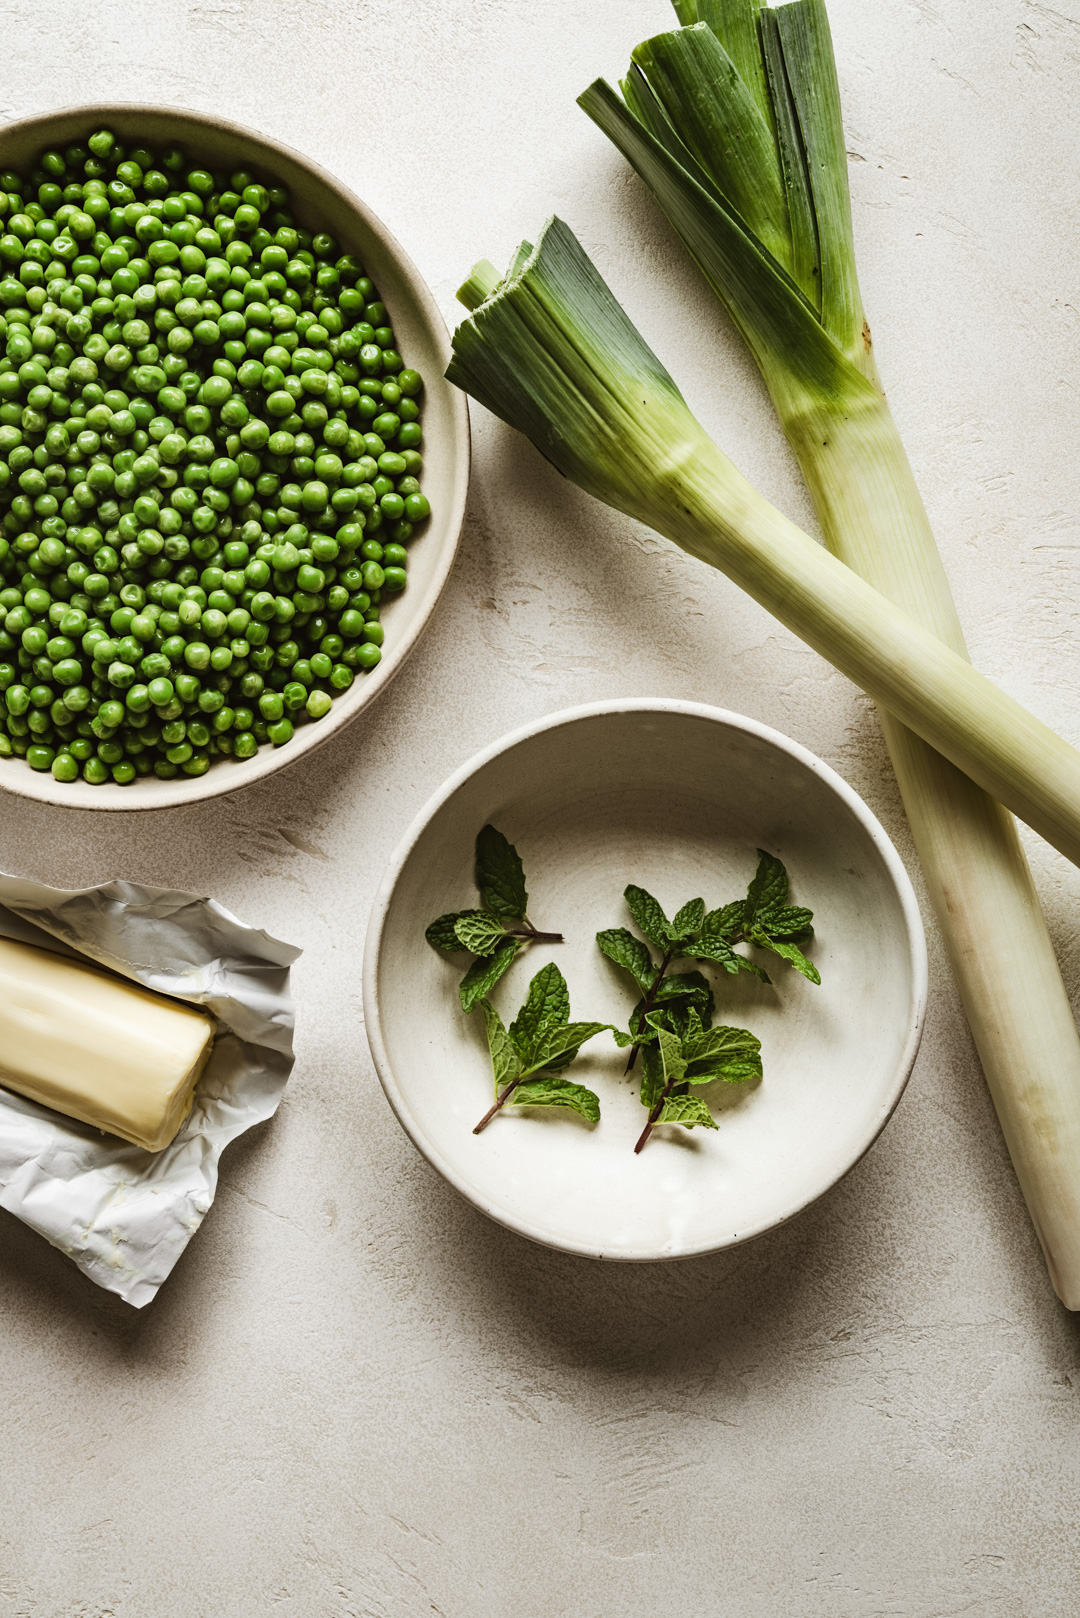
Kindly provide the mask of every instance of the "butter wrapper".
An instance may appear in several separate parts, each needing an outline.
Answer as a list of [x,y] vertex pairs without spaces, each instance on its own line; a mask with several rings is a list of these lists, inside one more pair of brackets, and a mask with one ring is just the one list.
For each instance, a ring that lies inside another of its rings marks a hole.
[[203,1006],[217,1019],[218,1031],[211,1058],[198,1084],[191,1113],[171,1146],[153,1154],[0,1087],[0,1204],[65,1253],[97,1284],[140,1308],[152,1300],[203,1220],[215,1196],[220,1156],[229,1142],[276,1111],[293,1065],[293,1011],[288,970],[301,951],[241,922],[216,902],[187,893],[119,881],[81,890],[62,890],[0,873],[0,935],[71,957],[83,957],[158,992]]

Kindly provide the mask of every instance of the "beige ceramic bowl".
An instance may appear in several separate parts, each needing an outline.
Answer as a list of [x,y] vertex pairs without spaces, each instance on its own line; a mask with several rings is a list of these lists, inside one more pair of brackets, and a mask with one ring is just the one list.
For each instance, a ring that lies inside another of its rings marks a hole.
[[[379,1076],[399,1120],[423,1154],[461,1193],[498,1222],[549,1246],[605,1259],[644,1260],[679,1257],[730,1246],[788,1219],[832,1186],[870,1147],[900,1098],[918,1048],[926,996],[926,946],[912,887],[894,847],[868,808],[836,773],[796,743],[742,716],[688,703],[630,700],[556,714],[502,740],[465,765],[421,812],[392,859],[373,908],[364,967],[365,1022]],[[534,972],[557,960],[569,984],[572,1017],[625,1025],[637,996],[594,945],[598,929],[632,925],[621,894],[630,880],[652,890],[668,913],[698,894],[711,906],[743,894],[761,846],[786,862],[794,900],[816,913],[811,953],[823,977],[819,988],[764,957],[774,986],[704,968],[716,987],[716,1022],[750,1028],[761,1040],[765,1079],[755,1087],[709,1086],[718,1130],[659,1128],[638,1157],[632,1150],[645,1116],[608,1034],[587,1045],[570,1075],[598,1093],[603,1115],[594,1127],[559,1109],[503,1113],[478,1137],[471,1128],[491,1103],[492,1083],[481,1015],[462,1015],[456,989],[467,958],[439,956],[424,940],[424,927],[439,914],[477,904],[472,855],[476,833],[489,820],[517,845],[525,865],[533,925],[565,933],[563,945],[529,947],[491,996],[508,1024]]]
[[109,127],[126,141],[138,139],[156,147],[176,142],[196,161],[213,167],[243,165],[273,176],[289,188],[296,216],[310,229],[328,229],[361,260],[387,306],[405,363],[423,373],[424,485],[433,516],[410,545],[409,588],[386,610],[386,654],[374,672],[359,677],[322,722],[301,728],[282,750],[265,744],[250,761],[217,761],[202,778],[139,779],[128,786],[56,783],[50,774],[33,772],[22,760],[0,761],[0,789],[73,808],[141,810],[191,803],[232,791],[295,761],[327,740],[366,708],[399,670],[427,624],[450,572],[463,522],[469,470],[469,427],[465,396],[443,379],[450,350],[446,326],[422,277],[391,234],[357,197],[317,166],[290,149],[227,122],[173,109],[135,105],[98,105],[66,110],[14,123],[0,130],[0,169],[25,170],[42,150],[83,139],[98,127]]

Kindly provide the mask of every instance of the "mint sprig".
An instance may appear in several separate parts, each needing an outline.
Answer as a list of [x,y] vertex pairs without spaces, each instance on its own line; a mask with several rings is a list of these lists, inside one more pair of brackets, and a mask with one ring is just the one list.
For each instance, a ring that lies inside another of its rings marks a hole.
[[426,928],[425,937],[433,947],[447,954],[467,952],[476,957],[458,987],[463,1009],[468,1013],[488,995],[526,944],[537,942],[561,943],[563,934],[537,930],[527,916],[528,897],[522,861],[515,847],[490,823],[482,828],[476,839],[476,880],[482,907],[447,913],[437,918]]
[[656,1123],[674,1123],[686,1127],[718,1128],[704,1099],[691,1095],[691,1086],[715,1082],[742,1083],[762,1075],[759,1040],[746,1029],[723,1026],[705,1027],[695,1007],[690,1009],[681,1033],[670,1026],[670,1014],[663,1011],[650,1013],[648,1020],[656,1035],[656,1043],[646,1048],[641,1093],[641,1102],[651,1110],[634,1152],[640,1153]]
[[767,983],[771,981],[761,965],[738,950],[739,943],[768,951],[785,960],[810,981],[820,984],[820,974],[798,945],[812,934],[813,912],[789,903],[789,877],[781,861],[759,848],[758,866],[744,897],[708,911],[700,897],[687,901],[670,921],[656,897],[638,885],[628,884],[623,897],[644,940],[625,928],[608,929],[595,935],[599,950],[632,978],[641,995],[629,1020],[629,1035],[616,1036],[618,1043],[631,1045],[625,1071],[632,1071],[640,1049],[643,1054],[642,1102],[650,1116],[634,1151],[640,1152],[656,1122],[672,1122],[688,1126],[716,1127],[706,1104],[688,1093],[691,1085],[721,1080],[740,1083],[761,1075],[760,1044],[747,1030],[711,1027],[714,1003],[711,987],[699,971],[671,973],[669,967],[680,958],[712,963],[731,976],[747,971]]
[[526,1000],[508,1029],[496,1009],[487,998],[481,1000],[494,1080],[495,1101],[472,1131],[478,1135],[505,1106],[557,1106],[569,1108],[593,1123],[599,1120],[600,1104],[593,1091],[559,1077],[578,1055],[582,1045],[611,1026],[600,1022],[570,1022],[569,996],[565,979],[556,964],[548,963],[532,978]]

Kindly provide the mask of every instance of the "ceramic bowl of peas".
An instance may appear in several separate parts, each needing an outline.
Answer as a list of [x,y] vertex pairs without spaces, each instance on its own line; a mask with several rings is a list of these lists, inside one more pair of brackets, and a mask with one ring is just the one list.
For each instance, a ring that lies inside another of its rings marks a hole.
[[444,381],[448,333],[425,283],[393,237],[353,194],[298,154],[226,123],[158,107],[83,107],[0,129],[0,789],[73,807],[150,810],[233,791],[317,746],[369,704],[401,665],[432,615],[453,561],[462,523],[470,459],[465,398]]

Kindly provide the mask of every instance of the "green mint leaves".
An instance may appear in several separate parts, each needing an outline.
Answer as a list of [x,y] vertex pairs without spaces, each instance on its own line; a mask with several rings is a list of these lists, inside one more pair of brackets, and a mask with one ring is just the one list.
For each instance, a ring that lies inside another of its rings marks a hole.
[[506,930],[501,920],[484,909],[459,914],[454,922],[453,929],[458,948],[463,947],[475,955],[485,957],[494,954],[503,940]]
[[562,934],[538,932],[527,917],[528,896],[522,862],[515,847],[493,826],[485,825],[476,838],[476,876],[482,907],[441,915],[427,927],[425,937],[433,947],[447,954],[467,952],[477,957],[463,978],[459,990],[463,1010],[469,1012],[486,997],[529,941],[562,942]]
[[657,975],[655,963],[646,945],[624,928],[601,931],[596,936],[596,941],[603,954],[631,974],[640,989],[647,992]]
[[747,1030],[728,1026],[709,1027],[696,1007],[680,1002],[648,1013],[645,1022],[654,1039],[644,1047],[640,1100],[650,1113],[634,1151],[640,1153],[656,1123],[673,1123],[688,1127],[717,1128],[705,1100],[691,1095],[691,1087],[720,1081],[739,1084],[763,1076],[759,1040]]
[[[707,912],[702,898],[687,900],[670,922],[660,904],[650,892],[632,883],[624,891],[625,902],[646,943],[625,928],[609,929],[595,935],[601,952],[631,977],[642,995],[629,1018],[629,1035],[616,1035],[618,1043],[632,1046],[625,1070],[632,1071],[640,1049],[644,1057],[640,1098],[650,1115],[635,1150],[641,1151],[655,1123],[677,1123],[687,1127],[716,1127],[705,1101],[690,1094],[690,1085],[724,1082],[741,1083],[761,1076],[760,1043],[745,1029],[710,1027],[714,1008],[713,992],[700,972],[670,973],[671,962],[687,958],[715,964],[732,976],[746,971],[769,983],[763,968],[735,947],[742,942],[785,960],[812,983],[821,983],[817,969],[797,945],[812,933],[813,912],[789,904],[789,878],[781,861],[758,849],[759,862],[744,899],[732,901]],[[658,962],[648,945],[661,955]]]
[[547,964],[532,978],[526,1000],[508,1030],[494,1006],[485,998],[482,1003],[495,1087],[495,1103],[472,1131],[478,1135],[504,1106],[556,1106],[569,1108],[591,1122],[600,1120],[600,1103],[594,1092],[557,1076],[577,1057],[581,1046],[610,1025],[596,1022],[570,1022],[569,992],[563,974],[554,963]]
[[522,862],[516,850],[501,833],[489,824],[483,827],[476,840],[476,879],[484,908],[496,916],[513,921],[522,921],[527,913],[528,899]]
[[525,872],[517,849],[494,827],[486,824],[477,836],[475,875],[481,905],[439,916],[426,929],[427,942],[446,955],[468,953],[474,957],[458,987],[463,1010],[482,1009],[494,1083],[494,1103],[473,1130],[478,1134],[506,1107],[563,1107],[594,1123],[601,1117],[597,1094],[563,1076],[588,1041],[607,1030],[628,1053],[627,1074],[641,1057],[640,1099],[648,1117],[634,1151],[640,1153],[657,1123],[715,1130],[718,1126],[700,1088],[719,1082],[739,1085],[762,1078],[761,1042],[746,1029],[714,1024],[715,998],[712,985],[699,969],[672,971],[673,963],[709,963],[729,977],[748,972],[767,984],[771,981],[762,967],[737,946],[769,952],[818,985],[819,972],[800,947],[813,933],[813,912],[789,903],[789,879],[782,861],[762,850],[745,896],[709,910],[703,897],[689,899],[670,920],[656,897],[635,883],[625,887],[624,898],[638,932],[614,927],[595,934],[600,952],[632,980],[638,997],[625,1031],[602,1022],[571,1022],[569,990],[559,966],[549,962],[533,976],[524,1001],[508,1027],[491,999],[492,992],[521,951],[534,942],[562,942],[562,934],[538,932],[529,919]]
[[747,893],[742,924],[743,936],[749,943],[770,951],[784,959],[812,983],[820,985],[820,975],[814,966],[797,947],[797,941],[807,938],[812,931],[812,911],[788,905],[789,884],[786,869],[778,860],[759,849],[759,865]]

